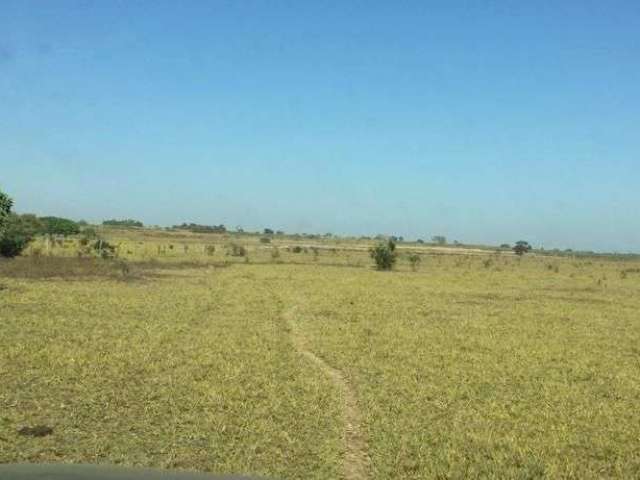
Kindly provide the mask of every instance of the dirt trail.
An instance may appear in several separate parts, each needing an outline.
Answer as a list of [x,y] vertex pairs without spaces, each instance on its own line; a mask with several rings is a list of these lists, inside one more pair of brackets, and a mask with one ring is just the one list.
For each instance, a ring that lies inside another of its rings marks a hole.
[[310,350],[306,339],[297,326],[295,320],[297,309],[294,307],[287,310],[284,316],[291,333],[293,342],[297,351],[324,372],[341,392],[344,400],[343,411],[343,416],[345,424],[344,440],[345,446],[345,456],[343,460],[343,479],[348,480],[365,480],[371,477],[371,465],[367,443],[362,431],[361,418],[354,390],[351,384],[341,371],[332,367]]

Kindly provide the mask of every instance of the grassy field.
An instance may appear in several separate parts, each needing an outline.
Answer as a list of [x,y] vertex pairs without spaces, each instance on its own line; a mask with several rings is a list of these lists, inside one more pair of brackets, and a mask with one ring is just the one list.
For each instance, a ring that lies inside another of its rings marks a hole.
[[[229,256],[229,238],[218,236],[129,235],[120,231],[109,239],[121,244],[122,258],[114,262],[74,257],[75,243],[51,247],[54,257],[24,258],[0,264],[0,462],[89,462],[267,475],[279,478],[422,478],[640,478],[640,263],[607,260],[527,256],[521,260],[511,255],[472,251],[467,255],[449,255],[424,247],[406,247],[420,252],[423,260],[415,273],[403,257],[394,273],[373,271],[364,244],[325,241],[316,246],[302,242],[299,254],[285,240],[264,246],[258,238],[243,240],[248,256]],[[38,438],[20,435],[22,426],[51,425],[54,434]],[[216,245],[211,256],[204,247]]]

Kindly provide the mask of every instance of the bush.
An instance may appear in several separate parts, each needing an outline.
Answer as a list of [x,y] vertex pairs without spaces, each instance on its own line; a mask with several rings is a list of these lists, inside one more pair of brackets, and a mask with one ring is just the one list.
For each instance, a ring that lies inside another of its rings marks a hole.
[[261,237],[260,240],[261,243],[267,244],[271,243],[271,239],[267,237]]
[[421,262],[421,258],[419,254],[413,253],[408,256],[408,258],[412,271],[416,271]]
[[97,232],[92,228],[85,228],[82,232],[82,236],[79,242],[81,246],[86,246],[92,241],[98,238]]
[[13,258],[21,254],[28,244],[30,240],[23,237],[13,237],[9,238],[4,236],[0,240],[0,256],[7,258]]
[[392,270],[395,264],[397,257],[397,253],[395,250],[395,244],[391,239],[386,242],[381,242],[370,249],[370,255],[374,260],[378,270]]
[[303,250],[301,246],[295,246],[292,248],[292,252],[295,253],[302,253]]
[[208,256],[213,256],[215,252],[215,246],[213,245],[208,245],[205,247],[205,251]]
[[115,247],[104,240],[100,239],[93,244],[93,248],[96,253],[101,257],[105,259],[109,258],[113,258],[115,255]]
[[3,226],[2,232],[0,232],[0,256],[10,258],[20,255],[27,246],[36,235],[41,227],[37,219],[34,215],[22,215],[10,214],[5,219]]

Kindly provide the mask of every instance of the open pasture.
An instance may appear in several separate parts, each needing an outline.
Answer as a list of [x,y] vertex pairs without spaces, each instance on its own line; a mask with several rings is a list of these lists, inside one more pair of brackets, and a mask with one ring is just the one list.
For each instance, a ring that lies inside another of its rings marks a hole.
[[[0,263],[0,462],[88,462],[266,475],[284,479],[321,478],[423,479],[438,478],[639,478],[640,470],[640,263],[604,259],[530,256],[519,259],[509,254],[443,255],[424,247],[415,272],[403,254],[395,272],[375,272],[364,245],[325,242],[315,251],[309,243],[296,252],[291,244],[242,241],[246,255],[231,255],[229,238],[142,236],[108,238],[124,250],[117,260],[77,258],[74,244],[52,246],[53,256],[28,257]],[[35,425],[52,426],[53,434],[39,438],[22,436],[19,429]],[[159,253],[158,246],[171,244],[178,251]],[[210,255],[204,247],[211,242],[216,250]]]

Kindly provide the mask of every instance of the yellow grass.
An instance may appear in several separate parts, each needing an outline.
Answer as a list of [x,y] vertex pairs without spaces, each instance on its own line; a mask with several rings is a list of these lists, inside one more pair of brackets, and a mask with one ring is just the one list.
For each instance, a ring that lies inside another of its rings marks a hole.
[[[214,235],[128,235],[123,231],[108,240],[118,244],[129,270],[81,262],[60,278],[44,273],[47,257],[8,266],[0,264],[0,405],[0,462],[45,461],[107,463],[274,476],[280,478],[640,478],[640,321],[640,271],[636,262],[530,256],[520,260],[510,255],[438,255],[422,246],[423,259],[416,273],[402,255],[396,272],[376,272],[366,254],[366,243],[325,241],[317,254],[302,240],[307,253],[288,251],[294,243],[283,238],[265,246],[257,236],[240,240],[248,249],[248,258],[228,256],[226,245],[239,239]],[[54,434],[40,438],[21,436],[20,427],[49,424]],[[76,257],[76,245],[54,246],[53,255]],[[158,254],[158,245],[174,244],[174,251]],[[204,245],[215,244],[216,253],[207,256]],[[274,243],[281,257],[271,257]]]

